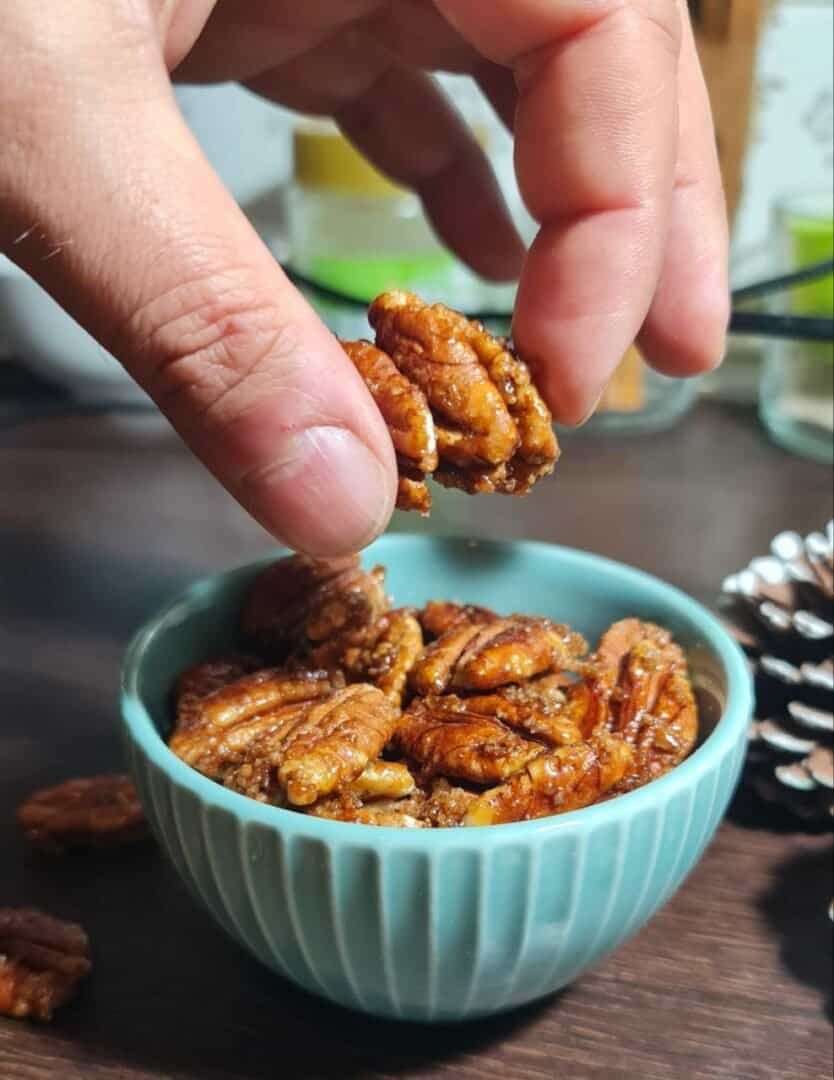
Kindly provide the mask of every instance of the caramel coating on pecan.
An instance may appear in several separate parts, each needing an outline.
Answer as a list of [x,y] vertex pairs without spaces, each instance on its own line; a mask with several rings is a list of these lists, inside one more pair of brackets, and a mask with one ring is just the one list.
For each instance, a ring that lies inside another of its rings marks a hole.
[[584,736],[569,710],[567,697],[562,689],[546,680],[542,686],[537,686],[535,681],[518,686],[509,686],[488,695],[478,695],[462,699],[448,694],[439,700],[449,703],[446,708],[455,708],[454,702],[462,702],[463,706],[479,714],[490,716],[516,731],[551,747],[558,747],[582,741]]
[[383,827],[410,828],[449,828],[461,826],[468,810],[477,797],[474,792],[452,784],[447,779],[437,778],[427,789],[415,791],[411,796],[400,799],[384,799],[371,802],[364,802],[352,793],[338,795],[321,801],[308,811],[315,816],[336,820]]
[[422,629],[414,611],[410,609],[399,609],[382,615],[372,624],[361,630],[338,637],[311,651],[301,662],[316,668],[341,671],[349,683],[360,682],[369,683],[379,688],[396,705],[401,705],[408,677],[423,649]]
[[623,740],[604,734],[588,742],[580,742],[540,755],[502,785],[484,793],[469,808],[465,822],[469,826],[481,826],[523,821],[559,814],[591,805],[621,781],[632,763],[632,750]]
[[370,762],[363,772],[349,787],[350,793],[363,800],[380,799],[402,799],[413,794],[416,789],[416,782],[408,766],[402,763],[380,760]]
[[243,632],[268,654],[284,659],[290,650],[317,644],[337,634],[368,625],[389,607],[384,586],[384,570],[380,567],[364,572],[357,555],[339,559],[319,560],[297,555],[279,560],[258,575],[246,599],[242,619]]
[[398,496],[398,508],[406,510],[416,509],[425,514],[430,510],[431,500],[425,478],[437,469],[439,462],[435,425],[426,397],[422,390],[402,374],[389,356],[367,341],[342,342],[343,347],[366,384],[389,429],[402,473]]
[[174,689],[175,711],[175,724],[178,731],[184,732],[203,723],[201,705],[206,697],[225,686],[258,669],[258,662],[250,658],[229,656],[198,664],[186,670],[178,679]]
[[57,855],[72,850],[113,850],[129,847],[148,838],[149,831],[135,788],[130,778],[124,775],[105,775],[91,778],[71,779],[53,787],[38,791],[29,796],[18,810],[18,821],[27,841],[40,849]]
[[634,764],[624,782],[624,790],[643,785],[665,774],[687,757],[697,742],[699,723],[697,706],[683,651],[665,634],[661,637],[654,635],[643,638],[630,649],[626,657],[614,697],[612,730],[626,740],[634,751]]
[[271,729],[274,715],[281,710],[329,697],[344,684],[338,674],[321,671],[287,671],[279,669],[264,669],[247,675],[211,691],[203,697],[192,702],[193,691],[189,689],[189,706],[186,716],[187,722],[183,728],[177,727],[169,742],[170,748],[185,762],[207,775],[222,781],[230,766],[238,765],[249,747]]
[[391,292],[381,296],[370,306],[369,319],[376,331],[378,346],[391,356],[397,368],[425,393],[435,418],[440,463],[435,474],[439,482],[471,492],[525,494],[537,480],[552,472],[560,453],[550,413],[533,384],[527,367],[502,341],[462,315],[442,305],[429,306],[407,292]]
[[209,694],[201,703],[202,724],[173,734],[169,747],[191,766],[237,791],[262,801],[287,801],[294,805],[306,805],[359,777],[371,760],[377,758],[393,733],[400,712],[379,689],[366,685],[344,687],[341,675],[327,672],[266,670],[246,676]]
[[440,638],[454,627],[466,624],[471,625],[482,625],[498,619],[497,615],[488,609],[472,605],[464,605],[441,601],[431,601],[419,613],[420,621],[425,633],[432,638]]
[[278,779],[290,802],[297,806],[311,805],[319,798],[358,778],[372,760],[378,757],[394,733],[399,714],[382,692],[371,686],[354,685],[337,692],[332,698],[306,707],[291,728],[284,733],[277,751],[279,760]]
[[467,621],[454,623],[449,631],[427,647],[412,672],[411,686],[420,695],[441,694],[449,689],[463,691],[488,691],[513,683],[521,683],[542,674],[574,667],[588,649],[581,636],[546,619],[522,616],[512,616],[505,619],[490,618],[486,623]]
[[37,910],[0,908],[0,1014],[22,1019],[28,1018],[46,1021],[51,1019],[54,1011],[72,998],[91,968],[87,935],[80,926],[56,919]]
[[446,776],[481,784],[491,784],[506,779],[543,752],[543,746],[522,737],[494,718],[466,709],[464,701],[457,703],[457,708],[448,708],[436,698],[415,699],[404,714],[396,732],[395,741],[398,749],[418,766],[422,777]]

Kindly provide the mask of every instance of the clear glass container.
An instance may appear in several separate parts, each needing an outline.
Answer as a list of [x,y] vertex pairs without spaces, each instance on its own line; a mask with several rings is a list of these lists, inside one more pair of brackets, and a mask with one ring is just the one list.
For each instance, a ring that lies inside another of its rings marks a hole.
[[[816,343],[776,340],[767,345],[760,391],[760,414],[765,427],[776,442],[797,454],[823,463],[834,463],[834,342]],[[774,245],[779,261],[779,269],[787,273],[834,256],[834,192],[793,197],[778,204],[774,215]],[[780,299],[780,310],[797,315],[831,317],[834,313],[834,275],[794,289]]]

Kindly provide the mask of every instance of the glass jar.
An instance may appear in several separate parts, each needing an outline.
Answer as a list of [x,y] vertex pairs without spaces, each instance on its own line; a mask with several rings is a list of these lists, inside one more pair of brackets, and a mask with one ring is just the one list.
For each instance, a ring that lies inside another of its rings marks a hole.
[[284,195],[290,267],[310,283],[306,294],[326,323],[341,337],[359,337],[369,333],[362,307],[387,289],[410,289],[429,301],[448,302],[452,296],[456,307],[466,311],[495,310],[512,312],[515,286],[490,286],[462,265],[436,237],[417,196],[381,175],[330,122],[300,121],[293,134],[293,177]]
[[646,364],[637,347],[632,346],[615,372],[598,405],[595,413],[585,425],[576,431],[577,436],[588,433],[636,434],[659,431],[672,427],[693,405],[698,395],[698,379],[673,379],[657,373]]
[[[777,340],[767,345],[760,391],[760,413],[765,427],[776,442],[799,455],[825,463],[834,463],[834,342],[815,343]],[[787,198],[777,206],[774,216],[774,245],[781,270],[788,273],[834,257],[834,193]],[[781,310],[795,315],[831,317],[834,313],[834,275],[793,289],[782,300]]]

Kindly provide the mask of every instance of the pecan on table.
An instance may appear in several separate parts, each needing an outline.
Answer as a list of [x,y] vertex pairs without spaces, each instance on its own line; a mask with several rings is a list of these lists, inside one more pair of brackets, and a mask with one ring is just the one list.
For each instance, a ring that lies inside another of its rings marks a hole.
[[0,1014],[22,1019],[28,1018],[47,1021],[51,1019],[54,1011],[75,996],[79,984],[91,969],[88,937],[80,926],[58,920],[33,909],[18,909],[0,908]]
[[70,850],[114,850],[129,847],[148,838],[149,831],[133,782],[125,775],[106,775],[97,777],[68,780],[56,786],[35,792],[25,800],[18,810],[18,821],[27,841],[37,848],[56,854],[62,854]]
[[552,417],[533,383],[527,365],[510,350],[506,342],[489,334],[483,326],[442,305],[429,306],[410,293],[398,291],[382,295],[370,306],[369,319],[376,332],[376,345],[392,359],[397,369],[424,393],[434,417],[440,462],[434,477],[442,484],[472,493],[526,494],[538,480],[552,472],[560,453],[552,427]]
[[559,814],[591,805],[612,790],[628,772],[633,759],[633,752],[627,743],[616,737],[602,734],[587,742],[577,743],[541,754],[502,785],[484,793],[471,804],[464,823],[469,826],[491,825],[529,820]]
[[349,683],[362,682],[377,686],[397,706],[401,706],[408,677],[423,650],[423,638],[421,626],[414,612],[409,609],[400,609],[383,614],[368,627],[341,635],[314,649],[301,659],[302,664],[318,669],[336,670],[342,673]]
[[400,474],[397,507],[402,510],[415,510],[426,516],[431,510],[431,496],[425,479],[437,469],[439,462],[434,421],[424,392],[400,372],[390,357],[369,342],[341,342],[344,349],[368,387],[389,429],[397,456]]
[[453,623],[452,628],[427,647],[411,672],[411,687],[419,695],[441,694],[448,690],[463,691],[488,691],[514,683],[521,683],[542,674],[572,669],[586,653],[588,647],[581,636],[544,618],[521,616],[498,618],[488,613],[487,622],[469,619]]
[[260,573],[249,591],[242,614],[242,627],[246,636],[268,655],[283,661],[292,650],[308,648],[341,633],[369,625],[389,607],[384,586],[384,571],[380,566],[368,572],[361,568],[358,556],[321,560],[297,555],[279,560]]

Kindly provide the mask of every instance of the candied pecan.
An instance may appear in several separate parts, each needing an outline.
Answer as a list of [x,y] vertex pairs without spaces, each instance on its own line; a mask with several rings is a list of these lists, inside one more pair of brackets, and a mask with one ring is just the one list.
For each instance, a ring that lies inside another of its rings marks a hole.
[[243,632],[267,653],[283,659],[290,650],[320,643],[337,634],[370,624],[389,607],[384,587],[384,571],[380,566],[368,572],[361,568],[358,556],[326,560],[317,560],[298,555],[279,560],[258,575],[247,597],[242,618]]
[[499,617],[488,609],[472,605],[463,605],[440,601],[431,601],[419,613],[420,622],[425,633],[433,638],[441,637],[453,628],[466,624],[473,625],[484,625],[489,622],[496,621]]
[[427,779],[439,775],[457,778],[483,784],[495,783],[510,776],[544,751],[542,745],[525,739],[494,718],[467,710],[461,701],[455,710],[438,705],[438,698],[415,699],[404,714],[396,732],[395,741],[398,748],[419,766],[422,777]]
[[177,727],[169,742],[170,748],[189,765],[216,779],[222,779],[230,763],[237,764],[248,747],[269,725],[276,711],[328,697],[343,685],[343,680],[337,674],[320,671],[291,672],[280,669],[264,669],[247,675],[210,692],[204,697],[190,703],[185,728]]
[[33,909],[18,909],[0,908],[0,1013],[20,1019],[29,1018],[47,1021],[52,1018],[53,1011],[74,997],[81,980],[91,971],[88,937],[80,926],[59,920]]
[[349,792],[361,799],[402,799],[415,793],[416,786],[415,780],[408,766],[399,762],[392,762],[380,759],[370,762],[363,772],[349,787]]
[[147,838],[149,831],[134,785],[125,775],[105,775],[96,777],[68,780],[56,786],[33,793],[18,809],[18,821],[28,842],[41,849],[57,854],[72,850],[113,850],[131,846]]
[[342,635],[313,650],[301,661],[313,667],[342,672],[348,682],[364,682],[377,686],[397,705],[401,705],[408,676],[423,651],[423,639],[421,627],[412,609],[399,609],[383,614],[369,627]]
[[472,691],[488,691],[513,683],[520,683],[541,674],[573,667],[588,648],[583,639],[568,629],[543,618],[512,616],[505,619],[490,618],[486,623],[465,621],[453,624],[449,631],[427,647],[412,671],[411,682],[414,691],[423,696],[442,693],[448,689]]
[[486,332],[481,325],[442,305],[429,306],[407,292],[390,292],[379,297],[370,307],[369,319],[377,333],[377,345],[391,356],[397,368],[425,393],[435,418],[440,465],[435,474],[440,483],[472,492],[526,494],[537,480],[552,472],[559,455],[551,415],[534,386],[527,366],[509,350],[506,343]]
[[421,792],[410,798],[400,799],[383,799],[366,804],[357,796],[348,792],[325,798],[309,808],[306,812],[316,817],[345,822],[382,827],[420,829],[430,827],[430,822],[423,820],[422,816],[426,800]]
[[[305,699],[296,697],[288,703],[268,707],[256,713],[241,709],[235,722],[207,724],[206,728],[171,740],[171,748],[189,764],[236,791],[261,800],[286,801],[295,806],[305,806],[357,779],[371,761],[378,757],[395,728],[400,713],[377,688],[361,684],[334,690],[323,673],[311,673],[288,679],[302,690],[305,678],[311,694]],[[217,693],[228,694],[227,709],[234,712],[233,685]]]
[[322,800],[307,811],[315,816],[342,821],[378,826],[414,828],[445,828],[461,826],[468,809],[477,797],[474,792],[452,785],[447,779],[437,778],[427,790],[418,790],[408,797],[397,799],[389,798],[366,802],[351,792],[341,794]]
[[631,745],[635,753],[634,764],[623,784],[623,790],[640,786],[668,772],[687,757],[695,745],[698,735],[698,712],[693,690],[688,677],[686,661],[681,649],[667,637],[646,637],[631,648],[626,658],[613,705],[613,730]]
[[431,507],[431,498],[425,479],[436,470],[439,462],[434,421],[423,391],[402,374],[389,356],[368,342],[341,342],[344,349],[368,387],[390,431],[401,473],[397,505],[401,510],[416,510],[427,515]]
[[208,696],[248,674],[257,670],[259,666],[258,662],[250,658],[231,656],[200,663],[185,671],[176,682],[174,690],[175,712],[175,726],[178,731],[185,732],[203,723],[201,704]]
[[471,804],[464,823],[469,826],[490,825],[528,820],[562,813],[591,805],[623,779],[632,763],[633,755],[631,748],[621,739],[603,734],[588,742],[577,743],[540,755],[502,785],[484,793]]
[[585,737],[571,714],[564,691],[548,682],[545,686],[537,687],[535,681],[521,685],[505,687],[488,695],[480,695],[462,699],[449,694],[438,700],[447,703],[445,708],[455,710],[460,702],[463,707],[475,713],[493,717],[509,727],[550,747],[558,747],[581,741]]

